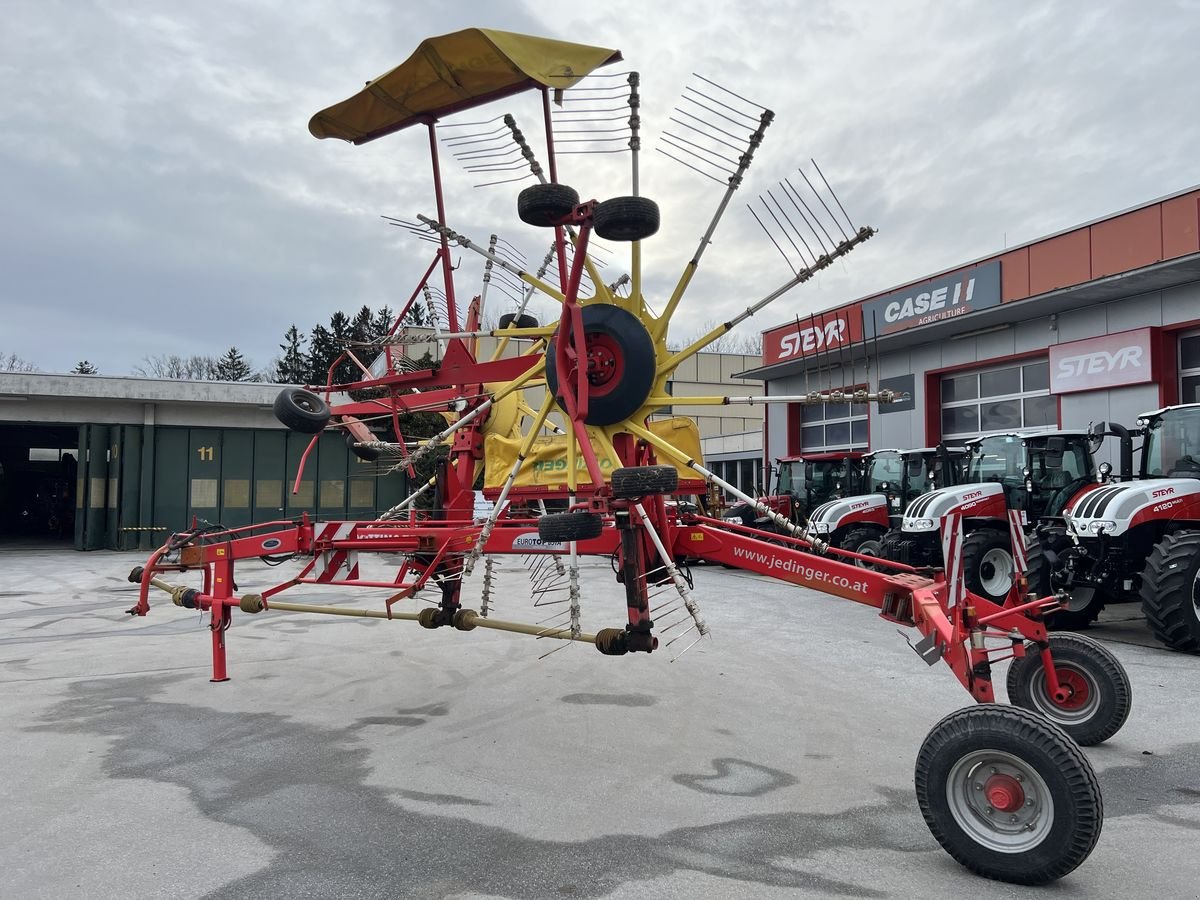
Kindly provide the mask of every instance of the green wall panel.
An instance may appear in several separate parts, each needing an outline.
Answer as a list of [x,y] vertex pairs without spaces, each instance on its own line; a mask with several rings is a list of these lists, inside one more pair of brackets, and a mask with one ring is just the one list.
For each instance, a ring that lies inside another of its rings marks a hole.
[[258,430],[253,433],[253,521],[260,522],[279,520],[286,517],[284,494],[288,478],[286,466],[286,450],[287,432]]
[[220,523],[230,528],[251,524],[252,518],[254,432],[250,430],[224,429],[221,438],[221,504]]
[[191,428],[189,432],[188,465],[187,472],[188,522],[194,517],[214,524],[220,523],[222,443],[223,430],[211,428]]
[[169,532],[181,531],[189,526],[188,507],[188,463],[189,437],[187,428],[156,427],[154,444],[153,505],[153,525],[166,528],[168,532],[154,532],[164,538]]

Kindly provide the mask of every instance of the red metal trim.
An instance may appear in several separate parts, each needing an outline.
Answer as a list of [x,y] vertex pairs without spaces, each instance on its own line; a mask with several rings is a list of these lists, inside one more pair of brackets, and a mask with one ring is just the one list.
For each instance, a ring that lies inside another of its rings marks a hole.
[[[448,237],[443,233],[440,237],[443,276],[449,329],[451,333],[459,331],[456,303],[453,282],[453,269],[450,258]],[[443,226],[447,225],[445,213],[444,194],[441,176],[437,144],[435,120],[429,120],[428,125],[428,132],[438,223]]]

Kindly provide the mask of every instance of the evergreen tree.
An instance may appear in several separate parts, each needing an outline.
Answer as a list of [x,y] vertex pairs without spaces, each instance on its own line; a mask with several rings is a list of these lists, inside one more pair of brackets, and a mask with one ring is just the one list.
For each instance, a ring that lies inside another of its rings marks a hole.
[[403,324],[419,327],[425,327],[428,323],[427,321],[428,317],[423,298],[419,296],[412,304],[405,315],[403,320]]
[[[347,341],[353,340],[353,323],[344,312],[338,311],[331,316],[330,323],[330,334],[334,349],[333,359],[341,355],[347,347]],[[355,381],[361,377],[361,373],[350,359],[344,359],[338,365],[334,375],[334,383],[343,383]]]
[[308,384],[309,362],[304,350],[304,345],[307,339],[299,333],[294,322],[285,334],[285,342],[279,345],[284,354],[277,362],[272,373],[273,381],[282,384]]
[[236,347],[231,347],[217,363],[215,369],[215,380],[237,382],[250,380],[253,370]]
[[98,369],[87,360],[85,359],[78,362],[69,374],[94,375],[100,374]]
[[355,316],[351,324],[351,337],[355,342],[366,343],[370,342],[374,339],[373,328],[373,316],[369,306],[363,305]]
[[390,330],[396,315],[395,311],[385,305],[376,311],[372,319],[372,332],[374,339],[379,340],[386,336]]
[[312,328],[309,344],[307,377],[302,382],[315,385],[325,385],[329,368],[338,353],[329,330],[321,325],[317,325]]

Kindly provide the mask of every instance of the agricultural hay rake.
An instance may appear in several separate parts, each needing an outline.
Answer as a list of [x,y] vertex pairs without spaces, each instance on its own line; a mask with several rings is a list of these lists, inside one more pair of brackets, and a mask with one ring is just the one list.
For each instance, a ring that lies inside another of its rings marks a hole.
[[[878,608],[883,618],[920,633],[914,649],[927,664],[945,663],[978,705],[949,715],[931,730],[917,758],[917,801],[933,834],[951,855],[976,873],[1017,883],[1042,884],[1069,873],[1087,857],[1101,832],[1102,810],[1097,777],[1072,737],[1115,734],[1129,711],[1128,680],[1101,645],[1086,641],[1061,660],[1042,620],[1061,600],[1032,596],[1021,579],[1002,604],[965,592],[957,562],[968,499],[943,522],[946,569],[919,569],[831,548],[705,467],[694,420],[662,413],[678,401],[667,387],[677,367],[791,290],[853,252],[876,232],[854,224],[815,161],[762,195],[750,211],[790,266],[787,280],[681,348],[668,344],[668,328],[775,116],[770,110],[700,75],[686,89],[655,149],[724,189],[715,210],[669,295],[652,307],[643,295],[642,246],[659,228],[659,208],[640,188],[641,102],[638,74],[598,71],[622,58],[616,50],[480,29],[428,38],[407,61],[311,119],[312,135],[363,144],[414,126],[428,129],[435,212],[390,221],[435,248],[433,257],[388,334],[372,345],[346,346],[324,385],[286,388],[275,402],[275,414],[288,428],[317,437],[329,428],[343,431],[353,451],[384,474],[413,478],[412,495],[371,521],[285,520],[226,530],[202,523],[174,535],[129,576],[141,589],[131,614],[146,615],[151,587],[167,593],[176,605],[209,615],[214,681],[228,681],[227,640],[234,613],[295,612],[411,621],[450,633],[485,628],[528,635],[562,646],[590,644],[609,657],[661,649],[676,658],[709,633],[685,560],[721,562]],[[511,114],[447,127],[450,152],[486,187],[530,180],[517,199],[518,218],[549,237],[545,257],[528,257],[501,235],[478,240],[454,228],[446,213],[439,159],[439,121],[527,91],[540,93],[545,163]],[[848,389],[825,384],[798,396],[687,396],[687,405],[889,403],[897,396],[872,386],[867,345],[846,341],[839,352],[850,371],[862,364],[866,381]],[[558,156],[566,152],[626,153],[630,160],[630,192],[598,202],[559,181]],[[590,633],[582,627],[581,556],[608,556],[626,597],[625,622]],[[552,618],[532,623],[495,617],[493,555],[526,559],[535,609]],[[1013,658],[1033,658],[1042,668],[1030,710],[995,705],[993,668]],[[772,538],[683,501],[716,487],[781,521]],[[386,589],[381,609],[286,603],[283,592],[308,585]],[[246,594],[235,586],[238,561],[298,561],[301,570],[272,586]],[[463,307],[456,291],[451,251],[476,254],[485,262],[481,292]],[[445,426],[432,436],[410,439],[401,433],[400,416],[419,411],[439,413]],[[392,578],[370,577],[359,567],[362,554],[398,554],[402,561]],[[476,609],[465,603],[463,583],[481,568],[482,595]],[[426,309],[429,329],[418,334],[403,324],[414,303]],[[597,254],[597,239],[629,250],[628,273],[619,275],[616,249]],[[408,350],[434,342],[433,364],[417,367]],[[512,307],[490,327],[488,302],[498,294]],[[337,382],[333,372],[348,361],[358,376]],[[535,303],[557,310],[548,324],[533,314]],[[180,584],[179,576],[195,572],[199,585]]]

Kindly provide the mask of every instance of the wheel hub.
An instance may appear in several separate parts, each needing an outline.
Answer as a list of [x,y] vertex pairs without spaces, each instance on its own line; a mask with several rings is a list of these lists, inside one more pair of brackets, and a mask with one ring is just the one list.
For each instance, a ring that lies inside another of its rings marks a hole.
[[1072,669],[1056,667],[1056,675],[1061,689],[1053,699],[1060,706],[1069,710],[1076,710],[1084,708],[1090,699],[1090,690],[1087,680],[1079,673]]
[[592,387],[600,387],[619,379],[623,366],[622,350],[612,338],[604,334],[589,334],[587,338],[587,378]]
[[984,786],[984,793],[990,806],[997,810],[1010,813],[1022,808],[1025,802],[1025,795],[1020,783],[1012,776],[1005,774],[999,773],[989,777]]

